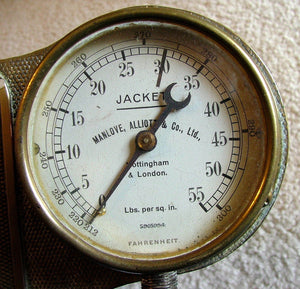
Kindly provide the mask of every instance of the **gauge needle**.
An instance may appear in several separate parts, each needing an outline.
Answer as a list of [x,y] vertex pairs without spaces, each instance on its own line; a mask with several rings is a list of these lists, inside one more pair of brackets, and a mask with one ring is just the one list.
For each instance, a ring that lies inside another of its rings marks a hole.
[[161,80],[163,71],[164,71],[165,63],[166,59],[167,51],[168,50],[164,49],[161,61],[160,63],[158,76],[157,80],[156,87],[160,87]]
[[171,111],[178,110],[183,108],[189,104],[191,98],[191,94],[189,93],[187,98],[182,101],[177,101],[173,99],[171,95],[171,91],[173,87],[177,83],[171,83],[166,89],[164,93],[164,97],[166,104],[165,108],[156,121],[152,127],[148,130],[143,131],[139,132],[136,136],[136,146],[135,151],[130,160],[126,164],[106,195],[100,195],[99,200],[99,207],[96,212],[91,218],[90,225],[98,214],[104,208],[107,201],[119,185],[130,169],[139,156],[146,152],[153,150],[155,147],[157,142],[155,134],[158,129]]

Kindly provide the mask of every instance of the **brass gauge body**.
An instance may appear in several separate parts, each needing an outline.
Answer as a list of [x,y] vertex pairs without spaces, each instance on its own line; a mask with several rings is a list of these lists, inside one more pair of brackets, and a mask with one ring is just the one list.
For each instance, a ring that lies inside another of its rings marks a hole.
[[[16,122],[16,148],[19,171],[27,190],[47,222],[61,235],[78,248],[99,261],[117,269],[138,273],[173,271],[184,272],[206,266],[226,256],[249,238],[260,225],[275,201],[284,173],[287,149],[287,128],[280,96],[269,72],[257,55],[238,37],[221,25],[206,18],[189,12],[169,8],[145,6],[125,9],[97,18],[80,27],[53,45],[35,72],[25,92]],[[169,101],[186,104],[181,107],[169,105]],[[141,138],[136,137],[141,131],[147,131]]]

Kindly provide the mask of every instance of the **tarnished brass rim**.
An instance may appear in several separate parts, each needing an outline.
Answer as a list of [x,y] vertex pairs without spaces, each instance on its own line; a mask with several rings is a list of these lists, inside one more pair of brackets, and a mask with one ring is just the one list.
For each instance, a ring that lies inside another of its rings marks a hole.
[[[16,124],[16,134],[15,143],[17,160],[21,175],[28,191],[36,192],[29,165],[26,139],[28,118],[35,94],[44,78],[57,59],[68,49],[87,35],[98,31],[111,25],[130,21],[149,20],[157,20],[189,27],[207,35],[230,52],[241,64],[248,73],[251,80],[259,93],[267,118],[268,140],[268,155],[265,174],[260,187],[252,204],[242,218],[224,234],[206,247],[178,257],[152,261],[129,259],[111,255],[106,252],[101,253],[80,241],[63,227],[58,222],[47,209],[46,204],[34,193],[33,199],[37,206],[48,223],[61,235],[89,255],[118,269],[134,272],[148,272],[177,270],[181,273],[203,267],[215,262],[226,256],[233,251],[252,235],[267,215],[277,196],[284,172],[287,158],[287,128],[282,103],[277,89],[271,76],[266,67],[253,50],[246,45],[240,38],[222,25],[204,17],[184,11],[166,7],[148,6],[142,6],[123,9],[97,18],[79,27],[54,45],[34,74],[25,92],[19,111]],[[271,192],[272,196],[267,206],[263,205]]]

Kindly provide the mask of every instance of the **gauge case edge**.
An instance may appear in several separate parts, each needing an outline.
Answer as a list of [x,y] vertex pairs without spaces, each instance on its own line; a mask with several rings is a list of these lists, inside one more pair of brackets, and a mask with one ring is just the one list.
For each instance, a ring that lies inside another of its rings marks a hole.
[[[183,25],[191,26],[195,29],[200,29],[232,51],[236,57],[245,63],[252,74],[257,80],[257,87],[263,91],[263,95],[269,99],[269,109],[274,113],[270,119],[270,130],[275,130],[270,141],[274,143],[272,155],[276,155],[270,162],[268,174],[264,190],[259,201],[261,208],[253,215],[251,219],[231,241],[220,244],[221,246],[200,260],[192,257],[188,262],[184,259],[173,265],[173,260],[169,260],[158,266],[150,261],[147,265],[123,260],[117,263],[108,258],[104,261],[118,269],[133,272],[140,272],[177,270],[181,273],[201,268],[211,264],[230,254],[255,232],[265,218],[276,199],[284,173],[286,164],[288,143],[287,128],[282,102],[277,88],[271,75],[266,67],[254,51],[237,36],[224,26],[206,18],[189,12],[165,7],[144,6],[123,9],[97,18],[81,26],[56,43],[51,49],[35,72],[28,85],[25,92],[25,98],[20,106],[22,111],[29,112],[27,98],[33,97],[44,77],[58,57],[62,55],[66,50],[82,38],[84,34],[91,33],[110,25],[132,20],[157,20],[161,19]],[[34,190],[35,186],[31,182],[32,177],[28,173],[28,167],[24,159],[24,135],[26,135],[26,125],[23,120],[24,116],[19,114],[17,119],[15,145],[17,160],[24,183],[29,184],[26,190]],[[33,197],[34,202],[47,221],[57,231],[66,238],[66,236],[53,218],[39,207],[42,205],[37,198]],[[267,205],[263,205],[271,191],[272,196]],[[76,239],[72,242],[78,247]],[[84,250],[87,254],[92,255],[88,250]],[[275,185],[272,179],[276,179]]]

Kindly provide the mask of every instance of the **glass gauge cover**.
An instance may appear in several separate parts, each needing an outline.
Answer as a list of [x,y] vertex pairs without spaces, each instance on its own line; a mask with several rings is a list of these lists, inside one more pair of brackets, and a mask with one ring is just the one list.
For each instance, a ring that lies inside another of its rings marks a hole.
[[[226,255],[248,238],[261,222],[275,199],[282,176],[285,162],[285,149],[281,139],[287,139],[280,99],[269,73],[254,52],[237,37],[222,26],[200,16],[168,8],[143,7],[122,10],[96,19],[80,27],[55,44],[36,71],[26,91],[17,121],[16,144],[19,158],[18,162],[28,190],[47,221],[62,235],[80,249],[102,262],[119,269],[136,272],[178,269],[183,270],[205,266]],[[143,153],[128,168],[128,163],[136,150],[135,135],[152,127],[166,108],[165,91],[173,83],[170,95],[178,102],[191,96],[189,104],[182,109],[170,112],[155,133],[157,143],[154,149]],[[119,183],[110,198],[106,200],[108,192],[126,165],[129,170]]]

